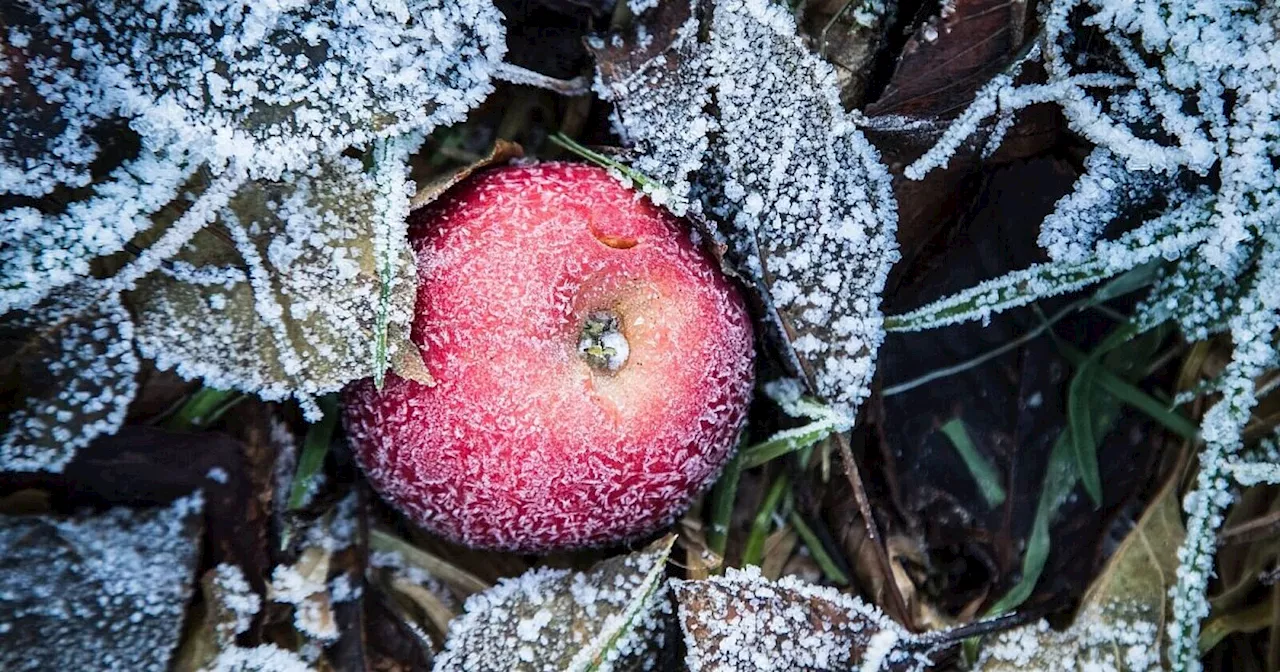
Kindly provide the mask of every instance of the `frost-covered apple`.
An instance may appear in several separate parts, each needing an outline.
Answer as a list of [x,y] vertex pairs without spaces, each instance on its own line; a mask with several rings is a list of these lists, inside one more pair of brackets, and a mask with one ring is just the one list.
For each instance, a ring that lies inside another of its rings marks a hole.
[[468,545],[526,551],[595,545],[637,537],[669,523],[720,470],[740,432],[753,383],[752,329],[739,292],[696,244],[684,223],[620,185],[602,169],[565,162],[493,169],[467,181],[412,217],[410,230],[420,273],[413,337],[436,384],[430,386],[391,375],[380,393],[368,379],[351,385],[345,396],[345,424],[358,457],[376,490],[424,527]]

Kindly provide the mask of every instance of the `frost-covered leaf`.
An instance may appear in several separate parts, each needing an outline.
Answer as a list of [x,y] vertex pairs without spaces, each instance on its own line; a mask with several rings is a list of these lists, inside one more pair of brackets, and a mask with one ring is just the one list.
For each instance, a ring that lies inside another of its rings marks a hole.
[[92,295],[78,287],[31,311],[16,313],[0,327],[0,331],[21,334],[20,346],[0,359],[0,368],[12,368],[25,381],[26,400],[9,416],[6,430],[0,440],[0,470],[29,471],[61,471],[77,452],[99,436],[114,433],[120,426],[137,389],[139,361],[133,349],[134,322],[117,295],[110,295],[82,311],[83,300]]
[[542,568],[531,570],[520,577],[501,581],[493,589],[471,596],[465,604],[466,613],[453,623],[443,652],[437,659],[434,669],[440,672],[492,670],[566,672],[621,670],[643,665],[662,641],[662,618],[669,608],[666,590],[665,567],[675,537],[669,536],[638,552],[605,560],[586,572]]
[[724,576],[700,581],[673,581],[687,650],[686,664],[692,672],[737,672],[741,670],[802,670],[840,672],[857,669],[863,672],[921,670],[928,668],[930,644],[916,637],[873,606],[833,588],[809,584],[788,575],[773,583],[762,576],[758,567],[749,566],[741,570],[730,568]]
[[1086,594],[1073,624],[1063,632],[1054,631],[1043,621],[1001,633],[984,646],[976,669],[986,672],[1019,672],[1030,669],[1051,672],[1088,669],[1100,672],[1153,672],[1163,669],[1161,657],[1168,590],[1177,580],[1177,550],[1185,534],[1178,508],[1176,489],[1170,483],[1148,508]]
[[201,499],[192,495],[161,509],[142,511],[117,508],[98,515],[85,515],[67,519],[42,516],[0,517],[0,667],[8,671],[97,670],[166,671],[179,638],[199,556]]
[[[458,121],[491,91],[490,78],[505,50],[500,15],[488,0],[323,1],[245,4],[228,0],[187,0],[169,3],[58,1],[7,5],[0,13],[0,169],[0,194],[47,195],[57,187],[91,187],[64,207],[47,210],[20,204],[0,212],[0,314],[35,305],[52,291],[88,275],[94,259],[122,252],[131,240],[155,227],[156,214],[176,197],[201,166],[269,179],[278,179],[285,171],[306,172],[318,160],[357,145]],[[125,288],[177,250],[207,219],[202,210],[175,227],[165,245],[136,262],[114,288]],[[89,166],[103,157],[97,136],[117,134],[126,123],[144,140],[138,155],[94,167],[112,169],[90,185]]]
[[[186,378],[200,378],[213,388],[251,391],[267,399],[295,397],[314,409],[312,398],[374,373],[377,326],[385,319],[390,360],[402,349],[414,346],[406,339],[416,293],[416,276],[405,229],[409,195],[403,151],[365,171],[359,161],[341,156],[320,162],[304,173],[287,173],[285,182],[258,180],[245,183],[218,215],[215,224],[199,232],[174,260],[141,281],[130,299],[138,315],[137,338],[139,350],[163,369],[172,368]],[[385,286],[389,299],[384,319],[379,298]]]
[[186,156],[178,153],[144,150],[136,157],[126,162],[98,180],[83,199],[70,203],[62,211],[47,213],[30,206],[19,206],[0,211],[0,275],[4,280],[0,287],[0,314],[35,305],[55,290],[89,276],[94,259],[122,252],[130,241],[156,227],[155,214],[177,197],[194,172]]
[[98,156],[100,147],[90,133],[106,114],[105,106],[92,95],[89,84],[78,78],[69,45],[50,38],[46,29],[23,3],[9,2],[0,11],[0,195],[44,196],[58,187],[82,187],[90,182],[89,165]]
[[246,3],[235,0],[188,0],[140,3],[124,0],[54,0],[33,4],[51,37],[73,46],[79,69],[66,75],[69,96],[85,81],[93,88],[87,93],[127,117],[151,147],[186,147],[217,167],[235,161],[256,177],[276,178],[285,170],[303,170],[316,159],[379,138],[456,122],[491,91],[490,77],[506,51],[500,13],[488,0],[337,0]]
[[883,337],[879,304],[888,269],[898,256],[894,239],[896,212],[888,175],[874,150],[841,109],[835,73],[799,41],[789,12],[765,0],[722,0],[692,9],[684,2],[666,3],[644,34],[620,47],[600,48],[600,91],[616,103],[621,127],[643,153],[632,167],[666,186],[647,189],[656,202],[705,211],[723,224],[733,259],[761,289],[774,333],[817,394],[849,415],[868,394],[876,351]]

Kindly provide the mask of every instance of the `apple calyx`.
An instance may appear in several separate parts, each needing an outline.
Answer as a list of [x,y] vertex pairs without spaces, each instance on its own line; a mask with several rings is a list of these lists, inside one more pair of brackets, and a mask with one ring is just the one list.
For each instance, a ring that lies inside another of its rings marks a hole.
[[604,310],[590,313],[584,321],[579,334],[578,353],[594,370],[605,373],[614,373],[624,366],[629,356],[630,350],[628,342],[621,328],[621,321],[613,311]]

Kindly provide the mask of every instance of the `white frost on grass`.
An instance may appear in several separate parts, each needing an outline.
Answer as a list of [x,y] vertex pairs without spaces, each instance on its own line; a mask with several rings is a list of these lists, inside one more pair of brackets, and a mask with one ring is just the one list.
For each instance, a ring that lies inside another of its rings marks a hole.
[[[1280,360],[1275,344],[1280,324],[1280,175],[1275,166],[1280,140],[1280,52],[1275,48],[1280,12],[1276,3],[1200,3],[1189,0],[1056,0],[1045,7],[1038,51],[1049,80],[1044,84],[1015,84],[1007,77],[990,85],[999,103],[1052,102],[1061,108],[1072,130],[1097,146],[1076,186],[1045,223],[1040,240],[1057,261],[1000,279],[889,322],[903,328],[926,328],[976,318],[1089,282],[1041,282],[1027,274],[1067,276],[1092,266],[1103,272],[1161,258],[1167,263],[1132,319],[1138,333],[1172,319],[1192,341],[1226,331],[1231,334],[1232,356],[1223,374],[1209,386],[1222,396],[1204,416],[1200,430],[1205,442],[1195,488],[1184,499],[1188,533],[1179,553],[1178,584],[1173,588],[1168,657],[1173,670],[1199,670],[1199,624],[1210,612],[1205,592],[1214,571],[1215,535],[1233,498],[1230,485],[1233,472],[1247,480],[1270,477],[1270,465],[1239,466],[1236,458],[1244,448],[1242,432],[1257,401],[1256,379]],[[1141,247],[1130,248],[1100,237],[1106,226],[1124,213],[1145,209],[1159,212],[1148,224],[1183,213],[1197,222],[1167,243],[1144,225],[1120,237],[1147,236]],[[949,143],[923,158],[915,178],[950,154],[959,143]],[[965,119],[987,116],[992,105],[990,95],[978,99]],[[1156,184],[1164,203],[1142,192]],[[977,127],[969,124],[952,135],[967,135]],[[1184,213],[1196,200],[1195,213]]]
[[601,66],[596,90],[616,103],[620,129],[642,152],[632,167],[671,190],[669,201],[708,213],[725,225],[732,258],[761,289],[775,336],[786,338],[795,370],[811,378],[817,394],[850,416],[869,392],[875,354],[883,338],[879,302],[890,265],[899,258],[894,237],[897,215],[888,174],[875,151],[841,108],[835,74],[830,65],[810,52],[796,36],[791,14],[766,0],[723,0],[694,7],[667,47],[644,63],[632,64],[617,54],[603,56],[619,62]]
[[0,516],[0,639],[0,669],[14,672],[48,670],[127,670],[162,672],[167,669],[180,636],[199,556],[201,497],[193,494],[162,508],[144,511],[116,508],[101,514],[62,518],[43,516]]

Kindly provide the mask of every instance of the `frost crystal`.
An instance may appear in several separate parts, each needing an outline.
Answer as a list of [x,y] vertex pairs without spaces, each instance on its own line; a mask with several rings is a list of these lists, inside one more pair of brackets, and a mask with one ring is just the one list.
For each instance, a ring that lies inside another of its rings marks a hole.
[[707,14],[676,1],[656,23],[666,26],[666,42],[631,54],[632,46],[602,51],[598,90],[617,104],[621,129],[644,152],[633,168],[670,188],[670,192],[651,192],[653,198],[707,212],[724,225],[733,258],[762,289],[776,336],[784,338],[797,370],[805,374],[818,394],[849,416],[869,393],[875,353],[883,338],[878,302],[890,266],[898,257],[895,240],[896,210],[887,173],[874,150],[841,109],[834,70],[802,45],[789,12],[764,0],[724,0],[706,5]]
[[120,508],[96,515],[67,519],[42,516],[0,517],[0,640],[0,667],[7,671],[74,670],[127,670],[164,672],[177,646],[199,556],[201,499],[192,495],[161,509],[141,512]]
[[452,622],[446,644],[433,669],[439,672],[481,670],[572,672],[634,669],[651,659],[651,647],[662,646],[662,618],[669,608],[665,575],[666,562],[674,537],[668,537],[637,553],[608,559],[581,573],[546,568],[534,569],[515,579],[505,579],[491,589],[468,598],[464,615]]
[[225,624],[219,623],[219,642],[231,643],[235,636],[248,631],[253,618],[261,608],[262,601],[259,595],[253,591],[240,568],[234,565],[221,564],[214,568],[213,583],[214,594],[220,607],[224,609],[228,617]]
[[248,648],[238,646],[235,642],[236,636],[247,631],[262,605],[262,598],[254,592],[238,566],[221,564],[205,577],[206,596],[213,617],[214,637],[213,643],[217,648],[217,655],[200,669],[204,672],[311,672],[312,668],[297,653],[269,644]]
[[733,672],[750,669],[769,670],[797,669],[839,672],[856,669],[862,672],[925,670],[931,664],[925,653],[931,648],[873,606],[828,587],[815,586],[789,576],[772,583],[762,577],[758,567],[750,566],[740,571],[729,567],[725,576],[702,581],[674,582],[687,651],[686,664],[692,672]]
[[2,328],[22,330],[28,335],[18,354],[20,361],[27,360],[36,366],[23,366],[29,397],[9,418],[9,427],[0,439],[0,471],[61,471],[79,449],[89,444],[95,437],[117,431],[136,392],[139,361],[132,347],[134,324],[117,296],[110,296],[89,310],[80,310],[85,291],[71,292],[32,311],[17,313]]

